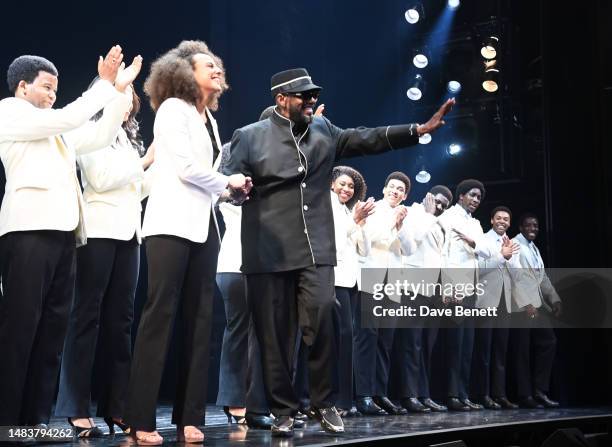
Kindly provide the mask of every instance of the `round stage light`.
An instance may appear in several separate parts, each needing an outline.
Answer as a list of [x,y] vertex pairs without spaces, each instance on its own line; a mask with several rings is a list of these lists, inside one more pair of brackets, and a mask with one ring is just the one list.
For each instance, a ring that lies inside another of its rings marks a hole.
[[482,46],[480,51],[482,56],[486,59],[494,59],[497,54],[497,49],[499,42],[499,38],[495,36],[489,36],[485,41]]
[[421,99],[423,93],[424,87],[423,77],[419,74],[416,74],[414,77],[412,82],[406,93],[408,98],[414,101]]
[[432,137],[430,133],[425,133],[419,137],[419,143],[422,144],[428,144],[432,141]]
[[452,80],[448,82],[447,87],[447,91],[452,94],[458,94],[461,90],[462,86],[461,83],[455,80]]
[[429,172],[423,167],[416,175],[415,177],[416,181],[423,184],[427,183],[431,180],[431,176]]
[[452,156],[456,156],[458,154],[462,151],[462,147],[460,144],[456,143],[452,143],[448,146],[447,151],[447,153]]
[[420,15],[417,9],[413,7],[405,11],[405,20],[410,24],[414,24],[418,22],[420,18]]
[[459,7],[460,5],[460,0],[448,0],[448,6],[453,9]]
[[482,86],[485,91],[492,93],[498,91],[499,70],[493,68],[485,71],[485,77],[483,83],[482,81]]
[[414,56],[413,60],[413,64],[418,68],[425,68],[428,64],[428,59],[426,55],[422,53],[419,53]]

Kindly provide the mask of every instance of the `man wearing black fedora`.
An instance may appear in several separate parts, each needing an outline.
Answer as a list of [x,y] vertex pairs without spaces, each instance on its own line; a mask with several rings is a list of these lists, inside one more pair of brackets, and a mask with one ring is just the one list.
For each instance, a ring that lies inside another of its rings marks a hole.
[[296,335],[301,328],[303,340],[309,347],[308,363],[311,403],[324,430],[334,433],[345,431],[342,420],[335,408],[336,380],[334,376],[335,338],[333,319],[334,295],[334,267],[336,259],[331,201],[329,191],[332,167],[337,159],[385,152],[415,145],[420,135],[432,132],[444,124],[443,118],[456,101],[450,99],[423,125],[412,124],[372,128],[342,129],[335,126],[326,117],[314,117],[314,110],[321,88],[313,83],[306,69],[298,68],[276,73],[271,79],[271,92],[277,106],[270,118],[236,130],[232,138],[230,158],[225,173],[242,173],[253,178],[253,186],[250,199],[244,203],[241,231],[242,245],[242,271],[246,274],[249,304],[261,350],[264,380],[268,402],[275,418],[271,433],[275,436],[291,436],[293,432],[293,418],[298,409],[299,401],[292,386],[292,368]]

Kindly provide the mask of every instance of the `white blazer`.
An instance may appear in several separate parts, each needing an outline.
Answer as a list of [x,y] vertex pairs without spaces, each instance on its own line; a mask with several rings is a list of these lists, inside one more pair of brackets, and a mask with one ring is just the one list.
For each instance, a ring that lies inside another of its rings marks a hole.
[[81,179],[84,189],[83,195],[85,203],[85,225],[88,238],[106,238],[126,241],[136,236],[138,243],[141,243],[141,202],[145,196],[147,189],[143,184],[150,175],[150,170],[145,174],[139,154],[130,142],[125,131],[121,128],[118,133],[115,141],[108,147],[88,154],[79,156],[77,160],[81,170]]
[[[80,187],[76,174],[76,155],[99,149],[111,144],[131,102],[131,97],[120,93],[108,81],[99,81],[79,98],[62,109],[41,109],[22,99],[13,97],[0,101],[0,158],[6,171],[6,188],[0,211],[0,236],[12,231],[43,230],[75,231],[78,246],[87,242],[83,219],[83,201]],[[87,121],[96,113],[104,108],[104,116],[96,123]]]
[[225,232],[221,243],[217,266],[217,273],[241,273],[240,269],[242,262],[241,235],[241,227],[242,207],[233,205],[223,201],[219,206],[225,225]]
[[500,236],[491,228],[484,236],[485,241],[490,245],[491,255],[487,260],[478,256],[479,276],[479,282],[484,285],[484,294],[476,296],[475,308],[500,307],[501,294],[503,289],[505,304],[507,312],[511,312],[512,306],[512,277],[516,272],[516,268],[520,266],[518,259],[518,255],[513,255],[510,260],[506,260],[501,253],[502,241],[502,236]]
[[[432,214],[426,212],[422,203],[415,203],[409,207],[401,230],[411,242],[412,249],[403,259],[403,263],[407,268],[404,272],[405,279],[413,283],[434,284],[438,283],[442,261],[442,250],[444,243],[444,234],[441,227],[437,223],[437,217]],[[424,296],[432,296],[431,285],[428,289],[422,289]]]
[[520,233],[512,240],[520,244],[520,251],[518,255],[518,260],[520,264],[520,268],[512,286],[513,300],[513,311],[524,311],[525,306],[530,304],[537,308],[543,307],[550,312],[552,304],[561,300],[549,279],[544,269],[544,264],[539,251],[533,242],[529,241]]
[[337,194],[330,190],[332,206],[334,226],[337,264],[334,269],[335,279],[335,286],[351,288],[356,285],[360,272],[360,268],[358,256],[367,256],[369,252],[369,241],[362,227],[354,223],[353,214],[347,206],[341,203]]
[[[459,204],[455,204],[438,217],[438,223],[444,231],[445,239],[442,251],[442,258],[441,283],[445,289],[449,283],[454,286],[472,284],[478,281],[478,263],[477,256],[483,259],[488,259],[491,255],[490,248],[484,239],[484,233],[479,221],[466,212]],[[458,240],[453,229],[460,231],[475,241],[475,248],[471,247],[462,240]]]
[[[164,234],[177,236],[198,243],[205,242],[208,234],[210,215],[217,200],[228,184],[228,177],[216,171],[214,166],[212,143],[203,120],[195,106],[176,98],[169,98],[162,103],[157,112],[154,125],[155,155],[155,171],[152,177],[150,193],[145,213],[142,235],[147,236]],[[217,145],[221,149],[216,122],[208,110],[205,111],[212,125]],[[213,219],[216,226],[216,219],[213,211]],[[216,165],[221,161],[219,156]]]

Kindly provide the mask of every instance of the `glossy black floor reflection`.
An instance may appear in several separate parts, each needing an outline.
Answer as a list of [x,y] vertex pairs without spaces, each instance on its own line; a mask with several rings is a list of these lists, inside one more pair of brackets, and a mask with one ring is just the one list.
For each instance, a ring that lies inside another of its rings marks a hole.
[[[339,437],[323,432],[317,421],[308,421],[304,429],[295,431],[295,436],[290,439],[271,438],[269,431],[253,430],[234,424],[228,426],[226,417],[218,406],[207,408],[204,446],[255,446],[268,445],[281,447],[342,444],[358,441],[372,443],[376,440],[392,440],[400,438],[408,439],[443,433],[461,432],[498,427],[520,426],[524,428],[536,424],[554,421],[569,421],[594,418],[612,418],[612,407],[602,408],[572,408],[549,410],[529,410],[483,411],[456,413],[411,414],[403,416],[363,417],[345,419],[346,432]],[[117,433],[114,437],[109,436],[100,439],[76,440],[71,443],[53,443],[52,446],[61,446],[76,445],[98,447],[125,446],[135,446],[133,439]],[[171,406],[159,406],[157,419],[158,429],[165,440],[164,445],[177,445],[175,428],[171,424]],[[54,418],[51,422],[52,427],[69,427],[65,420]],[[95,418],[96,423],[107,433],[107,428],[102,419]]]

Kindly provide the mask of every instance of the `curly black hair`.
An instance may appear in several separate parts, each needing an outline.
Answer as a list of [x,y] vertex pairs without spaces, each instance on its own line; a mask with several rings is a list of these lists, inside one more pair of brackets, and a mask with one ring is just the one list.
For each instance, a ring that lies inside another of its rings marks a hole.
[[226,81],[224,68],[222,60],[211,51],[205,42],[196,40],[187,40],[181,42],[177,47],[170,50],[154,61],[144,85],[144,91],[149,96],[152,109],[156,111],[165,100],[172,97],[181,99],[193,105],[197,104],[201,99],[201,92],[198,86],[193,73],[194,64],[193,57],[198,54],[206,54],[212,58],[217,66],[222,70],[221,81],[222,90],[212,95],[206,107],[215,112],[218,108],[218,99],[229,87]]
[[496,206],[491,212],[490,217],[493,219],[497,212],[505,212],[510,216],[508,217],[512,218],[512,214],[511,210],[508,207],[504,206]]
[[469,192],[470,190],[475,188],[480,190],[481,194],[481,200],[485,199],[486,192],[483,183],[478,180],[474,179],[467,179],[462,181],[457,185],[455,194],[457,201],[460,196],[465,194]]
[[48,60],[42,57],[33,55],[23,55],[13,60],[7,71],[7,83],[10,92],[14,94],[21,80],[31,84],[39,74],[40,71],[44,71],[58,77],[58,71],[54,64]]
[[453,199],[453,195],[449,188],[443,185],[436,185],[431,188],[429,192],[433,195],[441,194],[448,199],[449,203],[452,203]]
[[363,201],[365,198],[367,190],[367,186],[362,174],[353,168],[348,166],[337,166],[333,168],[332,175],[332,183],[338,178],[343,175],[347,175],[353,180],[354,186],[354,195],[347,201],[346,205],[349,209],[353,208],[357,201]]
[[386,187],[391,180],[398,180],[404,183],[406,191],[405,192],[406,196],[410,193],[411,187],[411,182],[409,177],[404,173],[400,171],[395,171],[388,175],[388,176],[385,181],[384,186]]

